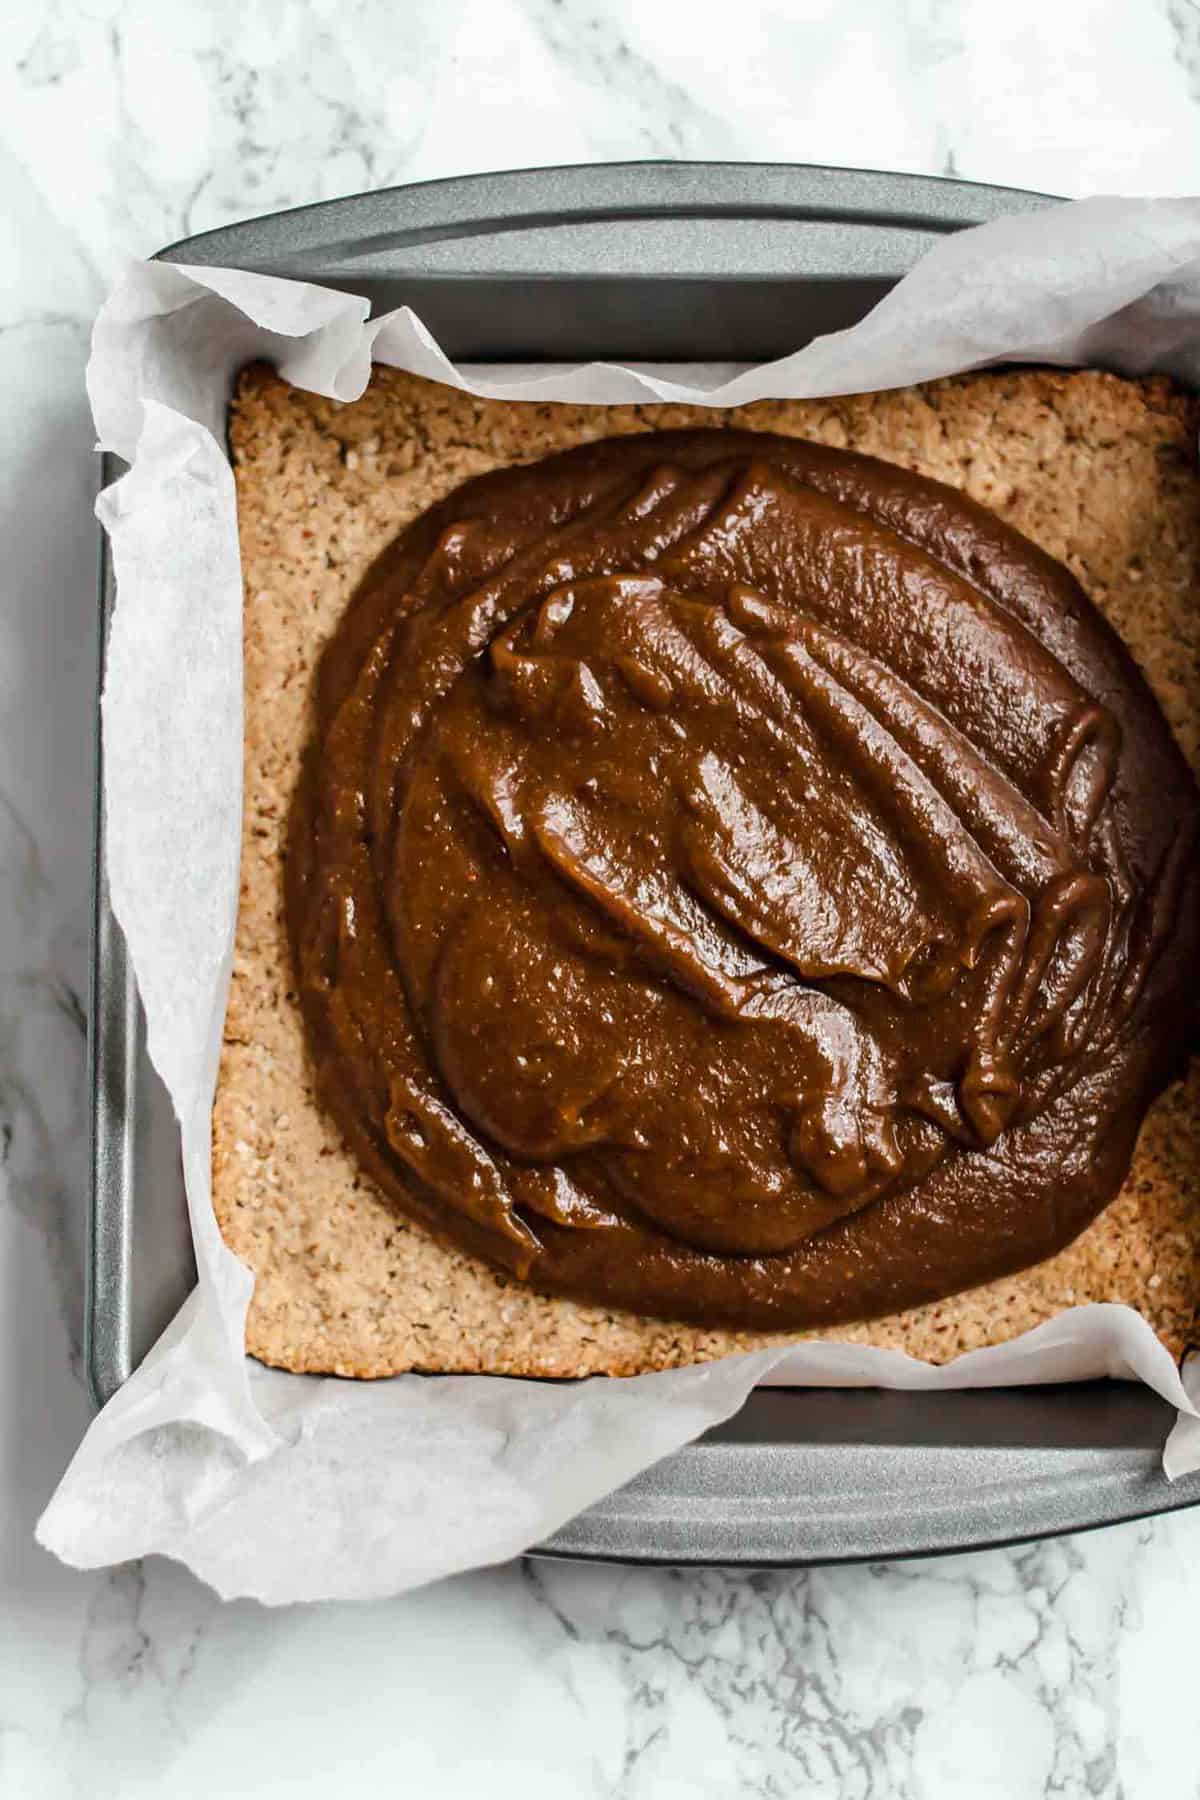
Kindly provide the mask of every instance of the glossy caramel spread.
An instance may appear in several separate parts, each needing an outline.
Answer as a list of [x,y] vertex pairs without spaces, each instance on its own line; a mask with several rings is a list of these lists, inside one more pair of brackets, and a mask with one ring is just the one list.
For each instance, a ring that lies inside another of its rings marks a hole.
[[1066,570],[958,493],[874,460],[767,435],[718,430],[623,436],[463,486],[399,537],[352,603],[321,664],[315,737],[292,817],[286,889],[290,934],[320,1093],[368,1171],[406,1213],[548,1292],[706,1323],[801,1327],[863,1317],[930,1299],[1039,1260],[1065,1244],[1120,1188],[1144,1108],[1181,1065],[1194,1026],[1197,966],[1197,794],[1163,719],[1127,653]]

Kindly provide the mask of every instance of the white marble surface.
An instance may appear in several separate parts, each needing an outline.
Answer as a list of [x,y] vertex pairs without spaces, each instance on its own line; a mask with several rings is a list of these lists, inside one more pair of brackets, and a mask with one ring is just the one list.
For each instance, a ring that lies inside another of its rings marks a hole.
[[82,376],[90,317],[121,258],[236,217],[399,180],[539,162],[678,155],[827,161],[943,172],[1064,192],[1200,192],[1200,9],[1195,0],[744,0],[704,26],[700,0],[236,0],[8,0],[0,62],[0,1264],[0,1797],[321,1795],[654,1796],[1093,1796],[1191,1800],[1200,1793],[1200,1518],[1195,1513],[1054,1543],[918,1565],[753,1576],[510,1566],[386,1604],[267,1611],[219,1603],[187,1575],[162,1562],[82,1577],[35,1548],[30,1529],[89,1414],[78,1373],[85,1117],[82,1084],[94,648],[93,472]]

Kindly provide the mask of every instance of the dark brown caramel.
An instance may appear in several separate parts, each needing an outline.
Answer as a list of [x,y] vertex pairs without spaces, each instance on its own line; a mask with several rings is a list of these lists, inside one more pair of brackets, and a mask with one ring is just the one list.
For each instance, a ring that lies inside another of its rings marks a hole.
[[292,818],[286,903],[319,1091],[368,1171],[406,1213],[543,1289],[655,1314],[763,1328],[827,1325],[920,1303],[1043,1259],[1071,1239],[1119,1190],[1145,1107],[1180,1067],[1194,1032],[1198,953],[1197,790],[1130,656],[1063,568],[957,492],[870,459],[763,434],[695,431],[622,437],[470,482],[404,532],[356,596],[321,665],[315,740]]

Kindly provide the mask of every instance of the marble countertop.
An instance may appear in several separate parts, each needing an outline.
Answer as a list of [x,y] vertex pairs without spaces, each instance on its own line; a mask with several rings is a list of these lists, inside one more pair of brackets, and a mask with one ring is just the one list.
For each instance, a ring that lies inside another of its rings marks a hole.
[[81,1576],[35,1547],[31,1527],[90,1416],[78,1369],[87,1124],[83,1088],[94,679],[94,466],[82,378],[90,320],[120,260],[234,218],[392,182],[530,163],[666,156],[808,160],[944,173],[1062,192],[1200,192],[1200,7],[1195,0],[745,0],[712,37],[694,0],[295,0],[10,0],[0,61],[0,582],[0,1772],[3,1798],[241,1795],[604,1796],[1014,1797],[1056,1794],[1166,1800],[1200,1795],[1200,1720],[1194,1647],[1200,1607],[1200,1513],[928,1564],[750,1575],[515,1564],[387,1603],[280,1610],[221,1603],[183,1571],[160,1561]]

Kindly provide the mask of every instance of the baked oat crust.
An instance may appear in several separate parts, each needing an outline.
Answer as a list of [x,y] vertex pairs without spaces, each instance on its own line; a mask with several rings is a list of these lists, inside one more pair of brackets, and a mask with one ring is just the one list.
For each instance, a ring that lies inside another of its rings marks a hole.
[[[965,490],[1068,565],[1125,640],[1147,676],[1192,767],[1200,773],[1200,613],[1193,595],[1200,555],[1200,502],[1195,449],[1200,403],[1160,378],[1132,382],[1097,372],[1020,371],[957,377],[902,391],[829,400],[763,402],[727,411],[668,405],[601,407],[491,402],[381,367],[363,398],[350,406],[300,392],[259,364],[242,374],[230,417],[246,595],[246,759],[241,891],[234,971],[214,1120],[214,1202],[226,1242],[256,1273],[246,1347],[263,1361],[289,1369],[373,1378],[409,1370],[572,1376],[666,1368],[795,1338],[695,1328],[543,1296],[432,1238],[397,1212],[360,1171],[313,1097],[282,915],[281,865],[288,806],[309,724],[309,688],[318,653],[372,559],[414,517],[472,475],[613,434],[701,425],[775,431],[874,454]],[[1117,1201],[1064,1252],[1034,1269],[887,1319],[822,1332],[825,1339],[884,1345],[936,1362],[1016,1335],[1076,1303],[1116,1299],[1140,1309],[1175,1356],[1200,1333],[1200,1062],[1169,1091],[1147,1115],[1129,1177]]]

